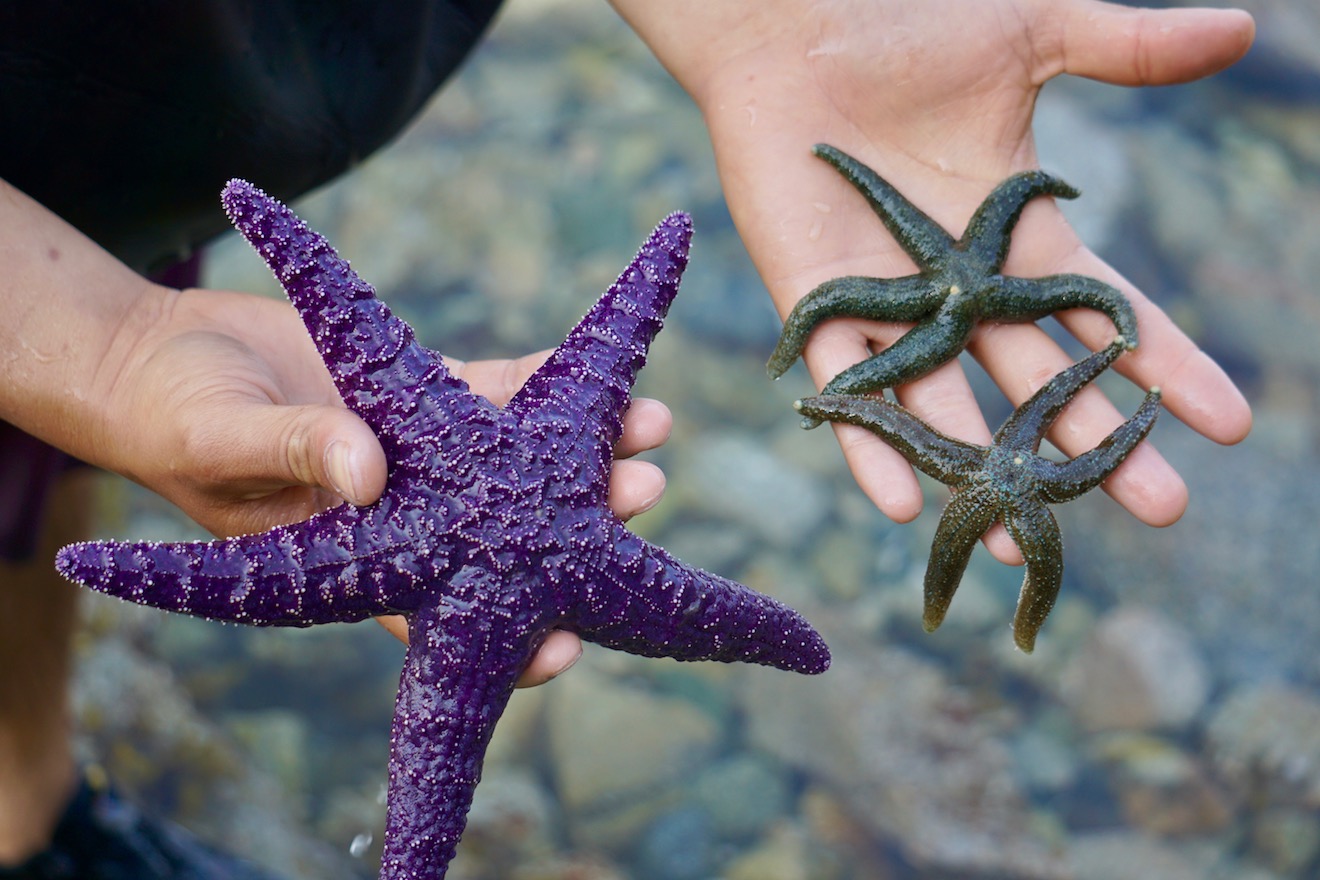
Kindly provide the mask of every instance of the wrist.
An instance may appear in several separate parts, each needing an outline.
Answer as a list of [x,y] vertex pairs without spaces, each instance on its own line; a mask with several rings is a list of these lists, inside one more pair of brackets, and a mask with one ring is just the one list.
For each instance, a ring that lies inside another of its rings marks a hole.
[[122,363],[126,352],[159,311],[164,291],[133,272],[69,224],[20,192],[0,180],[0,249],[7,269],[0,281],[0,307],[5,315],[0,330],[0,418],[41,439],[82,458],[94,456],[100,439],[97,425],[103,411],[106,380]]
[[160,401],[137,400],[142,394],[142,376],[158,347],[159,338],[169,323],[179,292],[140,278],[134,289],[118,292],[114,308],[102,314],[107,321],[95,355],[87,359],[80,384],[56,407],[66,417],[65,436],[69,452],[88,462],[130,476],[137,476],[125,467],[128,457],[121,454],[127,440],[140,432],[144,418]]

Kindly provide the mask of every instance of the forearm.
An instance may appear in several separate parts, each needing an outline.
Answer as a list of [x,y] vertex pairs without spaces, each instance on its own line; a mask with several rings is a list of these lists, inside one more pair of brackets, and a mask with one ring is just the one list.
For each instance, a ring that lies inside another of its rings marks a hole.
[[0,418],[80,457],[91,457],[102,440],[98,433],[105,421],[103,406],[116,365],[165,303],[162,291],[129,269],[60,218],[8,184],[0,180],[0,309]]

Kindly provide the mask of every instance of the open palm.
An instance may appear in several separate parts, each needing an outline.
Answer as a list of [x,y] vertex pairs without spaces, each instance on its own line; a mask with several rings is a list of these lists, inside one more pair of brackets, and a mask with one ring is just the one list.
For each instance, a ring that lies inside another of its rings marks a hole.
[[[1246,52],[1254,31],[1249,15],[1231,10],[1140,10],[1087,0],[921,0],[770,0],[753,4],[700,1],[666,4],[663,19],[641,2],[617,0],[615,4],[697,102],[707,121],[728,203],[741,235],[782,316],[813,286],[839,275],[901,276],[915,269],[851,186],[810,153],[813,143],[829,143],[869,165],[956,236],[988,191],[1009,174],[1038,166],[1030,125],[1037,93],[1047,80],[1064,72],[1122,85],[1168,84],[1195,79],[1222,69]],[[1217,443],[1237,443],[1250,428],[1250,409],[1227,376],[1146,297],[1085,247],[1049,199],[1030,203],[1019,224],[1004,272],[1025,277],[1070,272],[1100,277],[1128,294],[1138,315],[1141,347],[1121,358],[1115,368],[1142,387],[1161,385],[1168,410]],[[985,325],[968,348],[1015,405],[1072,361],[1044,332],[1031,325]],[[847,425],[835,427],[846,457],[861,487],[886,514],[902,522],[920,512],[921,491],[907,462],[873,436]],[[1106,491],[1145,523],[1165,526],[1181,516],[1187,492],[1179,476],[1147,443],[1105,485]],[[901,401],[939,429],[982,444],[990,432],[956,362],[897,390]],[[906,327],[837,319],[816,329],[803,355],[817,386],[895,340]],[[1123,419],[1096,389],[1086,389],[1051,435],[1068,455],[1083,453]],[[1064,325],[1092,350],[1112,339],[1112,324],[1101,314],[1078,311],[1061,314]],[[990,544],[998,557],[1013,560],[1013,547],[1002,534]]]

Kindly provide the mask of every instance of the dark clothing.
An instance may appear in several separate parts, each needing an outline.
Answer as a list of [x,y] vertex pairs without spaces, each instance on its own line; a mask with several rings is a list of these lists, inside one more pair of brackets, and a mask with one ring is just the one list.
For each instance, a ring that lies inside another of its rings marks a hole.
[[182,828],[146,816],[104,784],[94,785],[84,778],[60,820],[49,848],[19,867],[0,869],[0,880],[274,880],[274,876],[246,862],[215,851]]
[[[0,5],[0,176],[67,220],[133,268],[147,274],[189,257],[202,242],[228,227],[217,196],[228,178],[243,177],[280,199],[289,200],[337,176],[396,135],[468,54],[495,14],[500,0],[143,0],[85,3],[60,0],[15,0]],[[34,521],[29,489],[45,479],[28,480],[28,488],[0,484],[0,525]],[[0,533],[0,548],[8,555],[26,543],[23,534]],[[0,434],[6,474],[20,463],[7,461],[29,443],[7,443]]]
[[217,195],[229,177],[242,177],[285,201],[337,176],[397,134],[469,52],[496,11],[498,0],[147,0],[85,3],[56,0],[18,0],[0,4],[0,115],[6,135],[0,139],[0,176],[72,223],[139,272],[153,271],[189,254],[198,243],[226,228]]

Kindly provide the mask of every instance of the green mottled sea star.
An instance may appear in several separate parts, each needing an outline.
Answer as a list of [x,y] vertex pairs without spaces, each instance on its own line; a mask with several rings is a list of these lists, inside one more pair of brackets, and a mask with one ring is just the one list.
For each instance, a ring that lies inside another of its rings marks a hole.
[[800,300],[789,315],[767,369],[773,378],[782,375],[799,357],[813,328],[826,319],[843,316],[882,321],[915,322],[915,326],[888,348],[838,374],[824,387],[822,394],[854,394],[890,388],[925,375],[962,352],[978,320],[1031,321],[1065,308],[1085,307],[1103,311],[1113,322],[1126,349],[1137,347],[1136,315],[1122,292],[1094,278],[1072,273],[1030,279],[999,274],[1009,249],[1012,230],[1029,200],[1044,195],[1074,199],[1079,191],[1043,171],[1022,172],[1006,179],[981,203],[960,239],[956,239],[870,168],[837,149],[821,143],[813,152],[840,172],[864,197],[920,271],[900,278],[838,277],[819,285]]
[[1026,560],[1026,571],[1013,624],[1015,643],[1026,653],[1033,649],[1037,633],[1055,602],[1063,575],[1063,549],[1060,529],[1047,504],[1070,501],[1103,482],[1149,433],[1159,412],[1160,390],[1152,388],[1138,411],[1091,450],[1070,460],[1056,461],[1037,454],[1044,435],[1070,399],[1108,367],[1125,349],[1122,338],[1054,376],[1003,423],[987,448],[942,435],[896,403],[881,398],[852,395],[823,395],[798,401],[795,406],[805,417],[858,424],[882,437],[918,469],[956,490],[939,519],[925,578],[924,628],[931,632],[942,622],[978,539],[997,521],[1002,521]]

